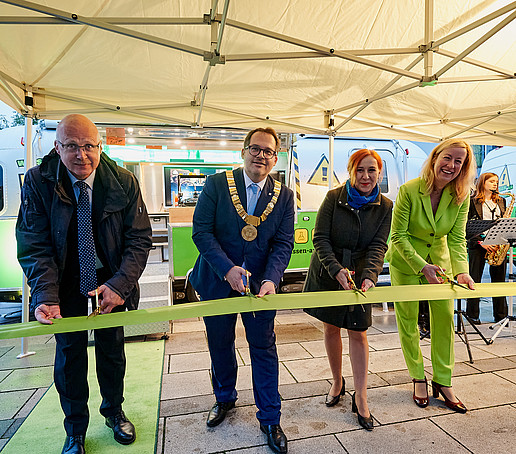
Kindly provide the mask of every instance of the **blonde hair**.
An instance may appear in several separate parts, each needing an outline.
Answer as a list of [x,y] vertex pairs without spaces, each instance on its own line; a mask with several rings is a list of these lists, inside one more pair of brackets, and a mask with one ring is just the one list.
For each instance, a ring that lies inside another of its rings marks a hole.
[[476,165],[471,146],[463,140],[452,138],[442,142],[434,148],[427,159],[424,163],[421,172],[421,178],[425,181],[426,185],[427,193],[430,194],[434,188],[435,182],[435,175],[434,166],[437,159],[442,152],[451,148],[461,148],[465,149],[467,153],[459,174],[448,184],[451,185],[458,205],[462,203],[470,194],[476,171]]

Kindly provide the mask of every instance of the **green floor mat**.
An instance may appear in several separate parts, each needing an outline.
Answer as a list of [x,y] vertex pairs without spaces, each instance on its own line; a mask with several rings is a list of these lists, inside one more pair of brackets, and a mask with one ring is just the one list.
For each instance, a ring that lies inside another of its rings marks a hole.
[[[89,400],[90,420],[86,438],[85,449],[88,454],[101,453],[155,453],[156,438],[158,423],[164,349],[164,341],[153,341],[155,342],[126,343],[127,366],[123,409],[127,416],[135,426],[137,435],[134,444],[123,446],[114,441],[112,430],[105,426],[104,419],[98,411],[101,401],[98,385],[95,374],[94,349],[89,347],[89,378],[90,396]],[[36,453],[41,454],[60,453],[66,436],[63,425],[63,416],[55,386],[52,385],[2,451],[2,454]]]

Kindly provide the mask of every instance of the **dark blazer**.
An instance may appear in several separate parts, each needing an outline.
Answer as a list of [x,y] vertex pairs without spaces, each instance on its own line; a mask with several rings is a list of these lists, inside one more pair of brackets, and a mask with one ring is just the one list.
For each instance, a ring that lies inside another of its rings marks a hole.
[[383,268],[384,256],[387,249],[387,241],[390,229],[393,202],[380,194],[374,201],[367,204],[358,211],[347,204],[347,192],[344,185],[328,192],[318,212],[314,231],[313,242],[315,251],[312,256],[304,291],[334,290],[339,289],[340,285],[335,277],[340,270],[346,267],[355,272],[355,284],[360,287],[363,280],[367,278],[376,283],[379,275]]
[[[189,279],[193,287],[200,295],[203,300],[225,298],[231,293],[231,287],[223,278],[233,266],[241,266],[245,259],[246,268],[251,272],[250,286],[253,293],[257,293],[263,280],[271,280],[277,287],[289,261],[294,243],[294,209],[293,194],[291,190],[282,185],[281,191],[274,209],[267,219],[258,226],[258,237],[250,242],[244,240],[240,232],[245,224],[236,211],[231,200],[225,173],[218,173],[207,178],[194,212],[192,238],[199,251],[199,255]],[[255,212],[261,214],[273,196],[274,179],[267,175],[267,180],[258,200]],[[239,168],[234,171],[236,188],[243,207],[247,206],[243,169]]]
[[[34,167],[27,172],[22,190],[22,200],[16,228],[16,236],[18,243],[18,258],[31,288],[32,310],[41,304],[60,304],[59,294],[60,286],[68,284],[62,280],[66,270],[65,264],[70,255],[68,239],[76,204],[67,172],[57,153],[53,150],[43,158],[41,165]],[[95,232],[99,255],[110,276],[106,284],[124,300],[126,308],[137,309],[139,297],[138,280],[146,264],[148,253],[151,247],[151,228],[145,205],[135,176],[112,161],[105,153],[101,153],[94,181],[93,204],[93,221],[96,226]]]
[[[471,195],[470,201],[470,205],[468,215],[468,220],[483,220],[483,215],[482,202],[477,198]],[[477,247],[481,247],[478,243],[484,236],[480,237],[477,235],[473,237],[467,237],[469,248]],[[497,202],[497,204],[501,211],[502,218],[506,209],[506,200],[501,196]]]

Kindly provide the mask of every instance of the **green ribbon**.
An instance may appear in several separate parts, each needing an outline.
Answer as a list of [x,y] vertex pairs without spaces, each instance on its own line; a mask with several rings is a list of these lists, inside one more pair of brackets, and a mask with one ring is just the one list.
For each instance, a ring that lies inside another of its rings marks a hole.
[[476,285],[476,290],[470,290],[449,284],[437,284],[375,287],[366,292],[366,298],[351,290],[270,295],[260,298],[247,296],[159,307],[101,315],[89,318],[85,316],[59,319],[54,319],[52,325],[44,325],[37,322],[20,323],[0,326],[0,339],[6,339],[104,328],[148,323],[197,317],[266,310],[292,309],[374,303],[428,300],[458,299],[516,295],[516,283],[485,283]]

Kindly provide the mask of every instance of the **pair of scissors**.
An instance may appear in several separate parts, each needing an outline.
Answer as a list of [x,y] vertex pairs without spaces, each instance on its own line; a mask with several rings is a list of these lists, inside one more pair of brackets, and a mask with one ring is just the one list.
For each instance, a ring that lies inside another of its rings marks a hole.
[[471,290],[470,288],[464,285],[459,283],[456,279],[452,279],[447,276],[444,271],[439,265],[436,274],[438,275],[445,281],[443,282],[449,283],[453,286],[454,285],[456,285],[465,289]]
[[250,288],[250,281],[249,277],[250,275],[248,270],[246,268],[246,280],[245,291],[245,295],[248,296],[256,298],[256,296],[251,293]]
[[95,308],[88,316],[88,318],[94,317],[101,314],[101,308],[98,303],[98,288],[96,288],[95,291]]
[[366,298],[368,298],[367,297],[364,292],[357,287],[354,281],[351,276],[351,271],[349,270],[350,269],[344,268],[347,273],[347,278],[352,290],[353,290],[361,295]]

